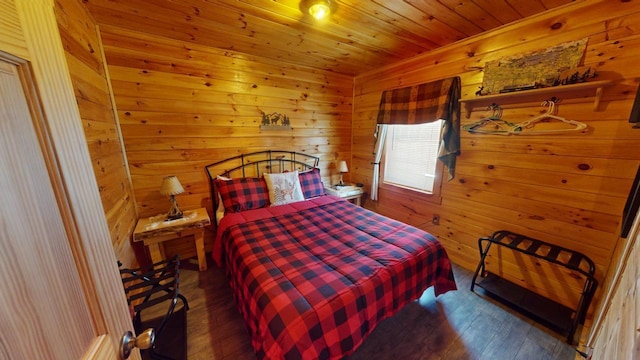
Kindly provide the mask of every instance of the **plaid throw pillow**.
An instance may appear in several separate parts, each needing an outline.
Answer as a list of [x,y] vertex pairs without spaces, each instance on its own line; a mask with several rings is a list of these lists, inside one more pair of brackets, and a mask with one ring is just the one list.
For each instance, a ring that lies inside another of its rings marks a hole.
[[269,197],[267,185],[263,178],[236,178],[238,179],[224,180],[216,179],[216,186],[223,203],[226,212],[230,213],[243,211],[265,207],[269,204]]
[[320,173],[320,169],[314,167],[314,169],[307,171],[299,173],[299,178],[302,191],[305,199],[325,195],[324,185],[321,179]]

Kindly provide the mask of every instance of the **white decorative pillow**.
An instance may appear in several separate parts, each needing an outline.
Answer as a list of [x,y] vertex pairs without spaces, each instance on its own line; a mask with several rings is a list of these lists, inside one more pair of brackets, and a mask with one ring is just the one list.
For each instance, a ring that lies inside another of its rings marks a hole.
[[304,200],[304,196],[301,187],[298,175],[298,171],[293,171],[293,172],[270,174],[265,173],[264,176],[269,192],[269,199],[272,206],[285,204]]

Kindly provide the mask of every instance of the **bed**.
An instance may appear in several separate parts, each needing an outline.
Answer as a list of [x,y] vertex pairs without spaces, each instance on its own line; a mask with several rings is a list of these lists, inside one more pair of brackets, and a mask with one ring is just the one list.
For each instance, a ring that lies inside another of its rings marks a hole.
[[[249,332],[252,344],[258,358],[275,359],[339,359],[352,354],[382,320],[397,313],[404,305],[420,297],[426,288],[433,287],[436,296],[456,289],[450,262],[442,245],[431,235],[416,228],[382,216],[334,196],[325,195],[318,168],[318,158],[293,152],[267,151],[239,156],[207,166],[214,209],[223,209],[224,216],[219,216],[212,254],[215,262],[225,269],[238,308]],[[273,195],[274,184],[298,184],[304,199],[283,199]],[[285,180],[279,183],[275,180],[298,178],[298,182]]]

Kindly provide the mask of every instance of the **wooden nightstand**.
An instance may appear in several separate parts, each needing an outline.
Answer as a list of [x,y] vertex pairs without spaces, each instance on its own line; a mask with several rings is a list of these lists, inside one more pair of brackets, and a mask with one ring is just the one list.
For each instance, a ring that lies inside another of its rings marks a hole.
[[347,200],[352,200],[356,205],[361,206],[361,198],[363,194],[363,189],[352,185],[340,186],[331,185],[333,186],[325,186],[326,193],[332,195],[340,197]]
[[143,241],[144,245],[148,247],[153,264],[165,259],[164,248],[162,242],[190,235],[194,236],[199,268],[200,271],[206,270],[207,266],[204,243],[204,226],[211,224],[206,208],[200,208],[198,209],[184,211],[184,217],[180,219],[168,221],[166,219],[166,214],[159,215],[147,218],[142,218],[138,220],[133,234],[134,241]]

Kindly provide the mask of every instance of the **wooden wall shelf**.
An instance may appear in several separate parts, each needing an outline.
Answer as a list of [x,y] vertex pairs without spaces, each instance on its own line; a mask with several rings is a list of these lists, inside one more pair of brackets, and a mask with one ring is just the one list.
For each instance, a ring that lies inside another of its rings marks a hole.
[[489,105],[493,103],[512,103],[517,102],[526,97],[539,100],[548,100],[547,96],[581,91],[586,90],[595,89],[594,100],[594,111],[597,111],[604,87],[614,84],[612,80],[601,80],[575,84],[520,91],[481,96],[467,99],[459,99],[460,103],[464,104],[467,118],[469,118],[473,108],[484,105]]

